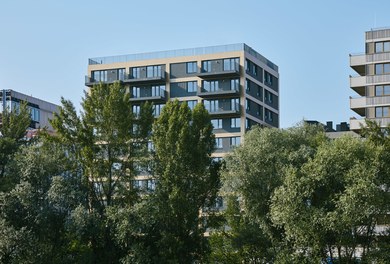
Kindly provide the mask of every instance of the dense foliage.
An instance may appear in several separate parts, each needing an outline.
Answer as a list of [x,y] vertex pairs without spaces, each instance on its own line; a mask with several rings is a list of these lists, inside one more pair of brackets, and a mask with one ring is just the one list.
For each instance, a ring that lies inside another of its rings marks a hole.
[[[51,123],[57,131],[56,135],[41,134],[37,140],[25,141],[24,135],[29,122],[29,112],[23,104],[19,112],[3,112],[0,139],[0,263],[319,263],[327,261],[331,263],[386,263],[390,257],[389,236],[385,228],[380,233],[378,227],[388,227],[390,172],[390,129],[381,129],[377,124],[369,122],[362,132],[366,139],[345,137],[330,141],[320,127],[301,125],[287,129],[254,128],[246,134],[243,144],[235,149],[224,159],[223,166],[211,158],[215,142],[209,115],[201,103],[192,110],[186,104],[175,101],[168,102],[156,120],[153,115],[153,105],[148,103],[142,105],[139,112],[134,113],[129,95],[124,87],[117,83],[111,85],[99,84],[84,95],[82,115],[77,114],[72,103],[62,99],[62,106]],[[217,194],[224,197],[225,211],[214,210]],[[151,181],[153,189],[141,188],[133,182],[140,179]]]

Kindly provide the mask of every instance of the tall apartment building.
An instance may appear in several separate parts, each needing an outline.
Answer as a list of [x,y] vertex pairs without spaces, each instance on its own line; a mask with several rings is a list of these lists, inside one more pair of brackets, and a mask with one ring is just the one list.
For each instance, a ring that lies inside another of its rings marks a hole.
[[390,28],[385,29],[374,29],[365,33],[365,53],[361,54],[350,55],[350,67],[355,70],[358,76],[350,76],[350,87],[360,96],[356,98],[350,98],[350,108],[360,116],[360,119],[351,118],[350,123],[350,129],[354,131],[360,131],[360,125],[365,125],[365,119],[374,120],[379,123],[384,127],[390,124],[390,114],[389,110],[390,104]]
[[0,90],[0,114],[6,109],[11,110],[18,109],[22,101],[26,102],[31,114],[31,123],[29,129],[33,130],[46,127],[49,131],[53,130],[49,122],[49,120],[53,117],[53,113],[58,111],[59,106],[37,98],[8,89]]
[[127,87],[131,97],[133,112],[137,113],[140,109],[140,104],[145,101],[152,101],[154,105],[154,113],[157,117],[168,100],[178,99],[180,101],[186,101],[190,108],[202,102],[211,115],[216,137],[216,150],[213,155],[217,158],[222,157],[234,146],[240,143],[242,137],[247,129],[256,124],[263,126],[279,127],[279,80],[278,67],[273,63],[245,44],[228,45],[137,54],[96,58],[89,59],[88,74],[84,85],[90,87],[100,82],[110,83],[119,81]]

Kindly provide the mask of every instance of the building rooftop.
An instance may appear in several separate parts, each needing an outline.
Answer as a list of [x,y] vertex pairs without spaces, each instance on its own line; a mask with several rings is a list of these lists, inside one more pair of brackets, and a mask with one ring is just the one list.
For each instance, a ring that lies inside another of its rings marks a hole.
[[203,55],[226,52],[237,51],[242,51],[242,50],[247,52],[261,61],[274,70],[278,72],[278,66],[273,63],[260,54],[256,51],[244,43],[239,43],[237,44],[233,44],[214,46],[173,50],[153,52],[134,54],[111,56],[91,58],[87,61],[89,65],[104,64],[119,63],[124,62],[141,60],[160,59],[176,57],[191,56]]

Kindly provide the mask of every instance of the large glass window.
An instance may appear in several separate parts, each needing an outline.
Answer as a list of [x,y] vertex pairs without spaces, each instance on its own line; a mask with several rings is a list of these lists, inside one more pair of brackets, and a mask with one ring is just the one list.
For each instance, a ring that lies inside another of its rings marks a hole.
[[376,107],[375,110],[375,117],[381,118],[384,117],[389,117],[389,107]]
[[93,71],[92,74],[93,75],[92,78],[93,78],[95,82],[107,82],[107,70],[102,70],[100,71]]
[[157,77],[161,77],[162,75],[162,69],[161,65],[157,65],[153,66],[147,66],[147,78]]
[[207,111],[208,110],[210,112],[217,112],[219,108],[219,104],[218,100],[204,100],[204,105]]
[[390,85],[379,85],[375,86],[375,96],[389,96],[390,94]]
[[233,146],[238,146],[240,143],[240,137],[231,137],[230,140],[230,145]]
[[165,105],[163,104],[156,104],[158,105],[154,105],[153,110],[154,117],[156,117],[160,116],[162,109]]
[[140,98],[140,89],[141,91],[140,87],[132,87],[132,94],[133,98]]
[[118,80],[122,80],[122,82],[125,78],[125,69],[124,68],[122,69],[118,69]]
[[265,111],[265,119],[268,121],[273,121],[273,115],[272,111],[271,111],[267,109]]
[[188,74],[191,73],[196,73],[197,71],[197,63],[195,62],[187,62],[186,65],[186,71]]
[[196,92],[197,90],[197,82],[195,81],[190,81],[192,82],[187,82],[187,92]]
[[223,62],[223,70],[226,71],[238,71],[239,67],[239,58],[230,58],[228,59],[224,59]]
[[222,119],[212,119],[211,122],[213,126],[214,129],[222,129]]
[[211,72],[211,61],[203,61],[202,64],[202,68],[204,72]]
[[159,85],[155,86],[152,86],[152,97],[164,96],[165,95],[164,93],[165,89],[165,85]]
[[241,122],[240,123],[240,118],[231,118],[231,128],[240,128]]
[[239,79],[232,79],[231,82],[231,90],[233,90],[238,91],[239,89]]
[[216,141],[215,147],[218,149],[222,149],[223,147],[223,145],[222,138],[216,138],[215,143]]
[[383,42],[376,42],[375,45],[375,52],[377,53],[386,52],[390,52],[390,41],[387,41]]
[[214,92],[219,90],[219,81],[217,80],[213,80],[215,81],[203,81],[203,87],[206,91],[210,92]]
[[266,84],[271,85],[272,85],[272,75],[266,71],[265,72],[265,78],[264,80]]
[[136,79],[140,78],[140,68],[138,67],[133,68],[131,70],[132,76],[135,80]]
[[187,101],[187,104],[192,111],[198,102],[197,100],[191,100]]
[[140,106],[138,105],[133,105],[132,107],[132,111],[134,115],[139,116],[140,112]]
[[240,105],[239,102],[239,98],[235,98],[231,99],[231,110],[235,111],[239,111],[240,109],[239,110]]
[[390,72],[390,63],[381,64],[383,63],[379,64],[375,64],[375,74],[389,74]]

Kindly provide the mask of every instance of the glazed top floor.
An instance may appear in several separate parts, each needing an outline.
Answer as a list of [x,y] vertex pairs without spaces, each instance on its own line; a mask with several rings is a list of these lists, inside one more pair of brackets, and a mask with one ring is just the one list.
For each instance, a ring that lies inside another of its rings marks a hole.
[[247,55],[256,59],[274,71],[278,73],[278,66],[244,43],[240,43],[236,44],[232,44],[216,46],[182,49],[166,51],[144,53],[124,55],[90,58],[88,61],[88,70],[95,70],[114,67],[121,65],[136,64],[148,64],[158,62],[162,63],[167,61],[174,62],[185,61],[197,58],[201,60],[204,59],[208,59],[213,57],[218,58],[233,56],[236,56],[240,54]]

